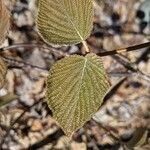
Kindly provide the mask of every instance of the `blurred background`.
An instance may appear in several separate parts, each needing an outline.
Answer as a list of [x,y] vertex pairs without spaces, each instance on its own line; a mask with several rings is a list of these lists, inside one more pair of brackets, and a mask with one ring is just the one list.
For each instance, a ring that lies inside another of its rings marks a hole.
[[[6,84],[0,91],[1,98],[5,96],[11,100],[11,102],[0,107],[0,150],[7,150],[65,150],[69,149],[76,150],[122,150],[127,149],[146,150],[150,150],[150,58],[150,48],[144,48],[144,49],[116,55],[102,57],[104,65],[109,77],[113,88],[106,97],[102,106],[96,114],[80,129],[73,135],[72,139],[68,144],[66,137],[63,132],[52,117],[52,113],[45,101],[45,80],[52,65],[56,61],[62,58],[64,53],[73,54],[83,54],[84,52],[81,44],[63,47],[54,47],[46,45],[39,36],[35,24],[37,12],[37,6],[38,0],[3,0],[11,13],[11,27],[8,35],[4,43],[1,47],[7,47],[3,54],[5,57],[9,67],[6,78]],[[95,13],[93,20],[93,30],[87,42],[94,53],[99,53],[143,43],[150,41],[150,0],[97,0],[93,1]]]

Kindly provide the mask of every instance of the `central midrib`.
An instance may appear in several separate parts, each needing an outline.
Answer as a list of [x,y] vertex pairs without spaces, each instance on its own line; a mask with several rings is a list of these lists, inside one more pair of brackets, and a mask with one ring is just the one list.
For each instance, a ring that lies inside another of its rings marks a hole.
[[63,4],[63,8],[65,11],[65,13],[68,19],[71,23],[73,27],[79,36],[81,40],[81,41],[85,41],[84,40],[80,33],[71,19],[68,13],[65,8],[64,1],[62,2]]

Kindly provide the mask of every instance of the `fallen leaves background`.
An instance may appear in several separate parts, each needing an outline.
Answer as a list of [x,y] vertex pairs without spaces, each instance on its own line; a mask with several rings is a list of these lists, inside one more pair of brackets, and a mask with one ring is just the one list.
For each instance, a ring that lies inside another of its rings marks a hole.
[[[13,150],[30,149],[40,149],[44,150],[51,149],[65,149],[69,146],[63,132],[56,123],[52,117],[52,113],[49,109],[44,99],[45,91],[45,80],[48,74],[48,71],[56,60],[62,58],[64,53],[70,54],[77,53],[83,53],[83,48],[81,44],[65,47],[52,48],[51,46],[45,48],[38,46],[33,46],[36,42],[39,45],[43,45],[44,43],[37,33],[37,30],[35,26],[35,19],[37,11],[37,0],[5,0],[6,5],[11,12],[11,26],[9,34],[2,47],[20,43],[25,43],[32,44],[32,46],[17,46],[3,52],[3,56],[12,58],[13,60],[6,59],[9,65],[9,69],[7,73],[6,84],[4,88],[0,90],[0,95],[2,96],[8,93],[19,94],[19,98],[1,109],[0,117],[1,123],[0,135],[1,149]],[[109,95],[102,107],[93,118],[109,130],[118,139],[114,139],[106,129],[101,127],[92,119],[86,123],[84,127],[77,131],[74,135],[70,145],[71,149],[77,150],[93,149],[91,150],[106,149],[123,149],[123,145],[118,140],[128,141],[132,136],[134,132],[138,128],[147,128],[149,131],[150,115],[150,83],[148,75],[150,75],[150,48],[145,49],[113,56],[109,56],[103,57],[104,66],[110,78],[112,85],[119,83],[114,92]],[[105,50],[111,50],[116,48],[125,47],[149,41],[150,29],[150,20],[146,26],[142,19],[138,17],[137,12],[142,2],[137,0],[129,1],[125,0],[117,1],[108,1],[100,1],[100,5],[94,3],[95,10],[94,25],[93,31],[87,41],[93,52],[97,53],[102,52]],[[149,136],[142,149],[149,149],[150,141]],[[24,62],[43,68],[42,70],[24,63]],[[53,50],[57,51],[54,54]],[[22,62],[13,61],[17,60]]]

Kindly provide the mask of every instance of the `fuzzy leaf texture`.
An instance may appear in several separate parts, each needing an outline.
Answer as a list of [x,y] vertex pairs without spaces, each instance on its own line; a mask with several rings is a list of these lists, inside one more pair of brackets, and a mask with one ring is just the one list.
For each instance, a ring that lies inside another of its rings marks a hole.
[[89,36],[92,29],[93,20],[93,7],[92,0],[39,0],[39,3],[38,8],[39,6],[37,21],[37,26],[39,33],[44,40],[49,43],[60,45],[71,44],[79,43],[83,41]]
[[0,0],[0,46],[2,44],[9,29],[10,24],[9,19],[9,13],[5,5],[3,0]]
[[85,122],[89,120],[92,116],[98,109],[103,101],[103,99],[109,87],[109,85],[102,62],[100,57],[92,53],[85,56],[73,55],[62,59],[55,63],[51,70],[47,80],[47,89],[46,93],[48,104],[53,113],[54,117],[66,134],[66,135],[71,136],[71,134],[79,128],[84,125]]

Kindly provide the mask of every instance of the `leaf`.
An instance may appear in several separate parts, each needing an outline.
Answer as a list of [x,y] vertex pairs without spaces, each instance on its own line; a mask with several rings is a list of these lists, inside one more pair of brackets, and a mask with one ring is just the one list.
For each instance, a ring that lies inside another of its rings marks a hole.
[[14,100],[18,99],[18,96],[11,93],[0,97],[0,107],[1,107],[13,101]]
[[39,33],[44,40],[50,43],[57,44],[72,44],[79,43],[83,41],[89,36],[92,29],[92,25],[93,21],[92,22],[93,14],[93,9],[92,0],[39,0],[39,7],[37,21],[37,28],[38,26]]
[[0,46],[2,44],[9,29],[10,24],[9,19],[9,13],[5,5],[4,4],[3,0],[0,0]]
[[138,128],[136,129],[134,134],[130,141],[129,140],[126,144],[128,147],[129,148],[131,149],[135,147],[140,147],[141,146],[145,143],[148,136],[148,130],[145,128],[139,127],[141,128]]
[[7,66],[1,57],[0,58],[0,89],[1,89],[5,82],[5,78],[7,70]]
[[70,136],[73,132],[82,126],[85,122],[89,120],[92,116],[98,109],[103,101],[103,99],[109,87],[109,85],[102,63],[101,58],[94,54],[87,54],[85,57],[77,55],[73,55],[62,59],[55,63],[51,70],[47,80],[47,89],[46,93],[48,104],[53,113],[54,116],[66,134]]

